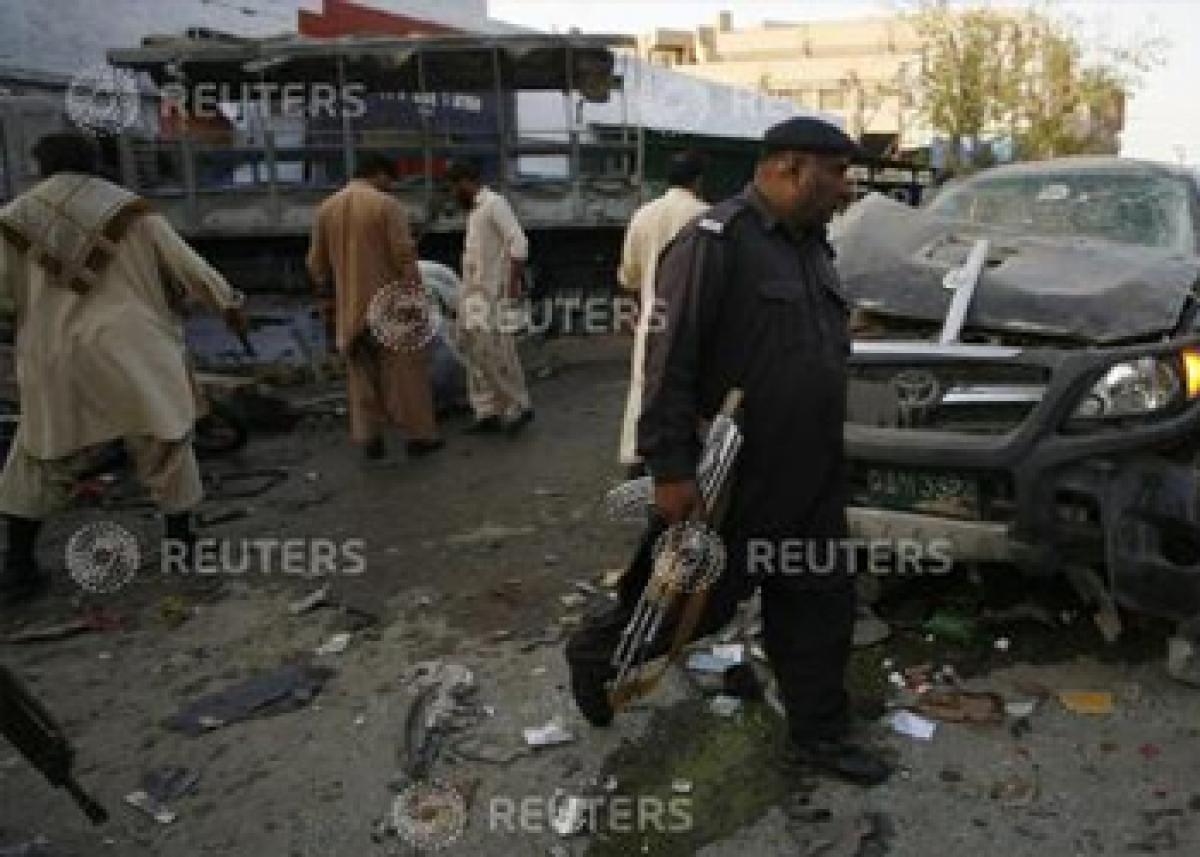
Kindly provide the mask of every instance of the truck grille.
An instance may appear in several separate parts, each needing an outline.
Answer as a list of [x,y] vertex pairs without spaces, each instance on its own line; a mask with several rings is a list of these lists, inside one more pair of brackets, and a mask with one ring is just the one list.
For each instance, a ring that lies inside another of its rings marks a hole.
[[896,362],[860,364],[851,363],[848,393],[847,420],[852,424],[869,427],[952,432],[979,435],[998,435],[1008,433],[1020,425],[1040,401],[1050,375],[1045,367],[1016,363],[957,361],[939,362],[935,364],[907,361],[898,355]]

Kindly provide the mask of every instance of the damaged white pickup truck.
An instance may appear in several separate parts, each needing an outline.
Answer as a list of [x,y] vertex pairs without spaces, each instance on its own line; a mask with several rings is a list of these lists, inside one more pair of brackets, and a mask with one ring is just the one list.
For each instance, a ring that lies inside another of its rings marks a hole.
[[852,470],[851,527],[857,537],[952,541],[955,561],[1009,563],[1032,574],[1068,574],[1084,596],[1098,604],[1101,627],[1111,636],[1119,632],[1118,606],[1180,621],[1170,663],[1177,677],[1200,681],[1200,351],[1200,177],[1184,169],[1113,158],[1071,158],[994,168],[947,187],[925,208],[917,210],[871,195],[848,210],[831,234],[844,286],[856,310],[846,435]]

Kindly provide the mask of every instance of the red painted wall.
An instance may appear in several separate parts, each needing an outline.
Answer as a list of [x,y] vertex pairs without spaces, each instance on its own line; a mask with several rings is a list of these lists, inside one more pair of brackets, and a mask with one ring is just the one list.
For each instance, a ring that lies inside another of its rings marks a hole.
[[462,30],[425,20],[388,12],[344,0],[323,0],[321,13],[298,10],[298,31],[303,37],[328,38],[351,35],[433,36],[462,34]]

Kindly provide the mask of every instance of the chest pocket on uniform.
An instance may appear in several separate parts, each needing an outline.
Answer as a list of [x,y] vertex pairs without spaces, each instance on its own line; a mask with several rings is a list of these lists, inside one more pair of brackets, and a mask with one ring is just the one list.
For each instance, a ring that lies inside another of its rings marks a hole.
[[785,352],[810,349],[814,347],[818,332],[812,306],[812,297],[809,286],[800,279],[775,279],[760,282],[757,289],[760,310],[765,317],[762,328],[765,340],[762,344],[770,349]]
[[845,355],[850,348],[847,327],[849,314],[847,304],[841,294],[822,284],[811,284],[799,279],[762,280],[757,289],[762,310],[768,317],[763,328],[770,341],[770,346],[785,352],[797,351]]

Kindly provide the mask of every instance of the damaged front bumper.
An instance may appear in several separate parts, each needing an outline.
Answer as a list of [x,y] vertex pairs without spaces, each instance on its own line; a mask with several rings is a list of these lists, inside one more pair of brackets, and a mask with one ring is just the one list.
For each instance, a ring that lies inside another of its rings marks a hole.
[[1200,344],[1200,336],[1160,344],[1070,349],[883,341],[856,342],[851,364],[846,442],[853,480],[849,516],[852,534],[859,538],[951,542],[954,560],[1013,563],[1031,573],[1052,574],[1078,567],[1105,569],[1113,598],[1133,610],[1182,619],[1200,615],[1200,489],[1196,469],[1200,437],[1200,402],[1194,399],[1173,413],[1078,430],[1068,424],[1080,402],[1100,376],[1115,364],[1147,356],[1167,356]]

